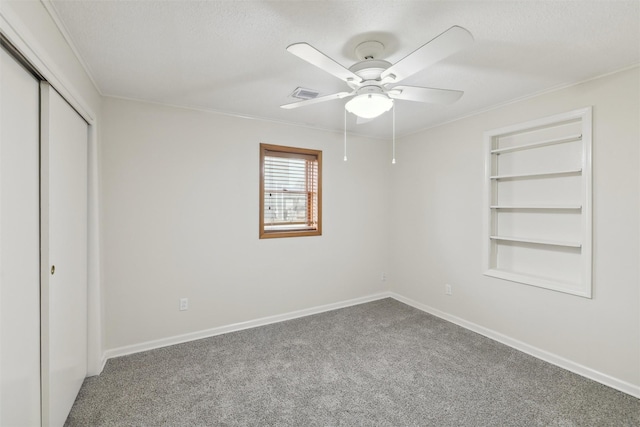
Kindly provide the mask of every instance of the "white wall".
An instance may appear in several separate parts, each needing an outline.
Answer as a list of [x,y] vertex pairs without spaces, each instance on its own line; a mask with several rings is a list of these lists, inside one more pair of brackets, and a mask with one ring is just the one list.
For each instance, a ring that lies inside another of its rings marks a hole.
[[[112,349],[369,295],[384,290],[379,274],[385,269],[388,257],[390,142],[350,137],[349,162],[343,162],[341,134],[229,116],[105,97],[103,108],[102,149],[104,284],[107,348]],[[260,142],[323,149],[323,236],[258,240],[259,146]],[[181,312],[178,308],[180,297],[189,297],[189,310]]]
[[[639,218],[640,80],[639,68],[629,70],[519,102],[406,137],[399,142],[398,155],[405,160],[392,170],[393,232],[391,271],[392,291],[440,311],[504,335],[636,387],[640,386],[640,329]],[[483,131],[584,107],[593,104],[593,219],[594,223],[593,300],[483,276],[482,255],[483,240],[482,223],[484,166]],[[453,286],[453,296],[444,295],[445,282]]]

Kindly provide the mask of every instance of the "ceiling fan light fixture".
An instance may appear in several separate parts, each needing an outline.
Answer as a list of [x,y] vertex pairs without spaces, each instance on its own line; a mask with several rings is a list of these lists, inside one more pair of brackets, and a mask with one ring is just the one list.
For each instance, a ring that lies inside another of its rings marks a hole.
[[362,94],[355,97],[346,103],[345,106],[345,110],[362,118],[369,119],[377,117],[391,109],[394,101],[385,94],[379,93],[369,93],[367,94]]

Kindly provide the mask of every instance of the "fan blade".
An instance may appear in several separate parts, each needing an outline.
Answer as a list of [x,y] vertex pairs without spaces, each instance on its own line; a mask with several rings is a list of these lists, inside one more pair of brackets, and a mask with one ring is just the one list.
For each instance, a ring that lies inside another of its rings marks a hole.
[[281,105],[281,108],[287,109],[291,109],[295,108],[314,104],[327,101],[337,99],[341,99],[352,95],[356,92],[341,92],[337,93],[319,97],[292,103]]
[[381,79],[390,78],[392,82],[398,82],[420,71],[471,44],[475,40],[470,32],[463,28],[458,26],[453,26],[399,61],[381,73]]
[[394,99],[406,100],[429,103],[444,104],[449,104],[455,102],[463,95],[464,91],[410,86],[395,86],[388,91],[387,94]]
[[286,50],[313,65],[333,75],[346,82],[349,81],[360,82],[362,79],[352,72],[330,58],[307,43],[297,43],[288,46]]

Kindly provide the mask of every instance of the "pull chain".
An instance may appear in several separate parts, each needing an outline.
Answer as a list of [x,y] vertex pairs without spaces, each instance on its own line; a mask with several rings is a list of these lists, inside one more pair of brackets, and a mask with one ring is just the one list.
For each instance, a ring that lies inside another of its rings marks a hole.
[[394,102],[392,113],[392,164],[396,164],[395,151],[396,151],[395,140],[395,111],[396,107]]
[[344,111],[344,159],[343,159],[346,163],[347,159],[347,132],[346,125],[347,113],[345,108]]

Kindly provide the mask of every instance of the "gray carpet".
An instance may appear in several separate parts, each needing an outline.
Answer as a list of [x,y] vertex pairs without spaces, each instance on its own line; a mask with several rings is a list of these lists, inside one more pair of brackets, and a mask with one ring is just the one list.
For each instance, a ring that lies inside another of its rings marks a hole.
[[102,374],[85,381],[67,421],[66,426],[571,426],[640,426],[640,400],[554,366],[391,299],[386,299],[353,307],[109,360]]

